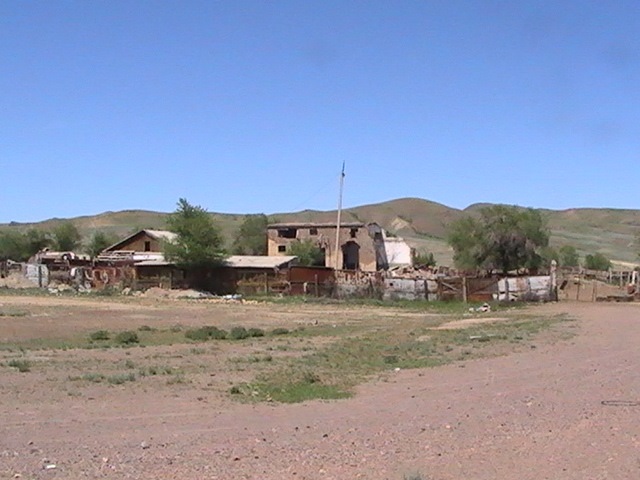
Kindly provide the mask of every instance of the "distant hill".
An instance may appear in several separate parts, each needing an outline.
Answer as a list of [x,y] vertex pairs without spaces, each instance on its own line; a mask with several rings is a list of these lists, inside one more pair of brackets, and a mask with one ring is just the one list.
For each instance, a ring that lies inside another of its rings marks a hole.
[[[604,209],[576,209],[561,210],[540,210],[548,221],[552,246],[574,245],[582,255],[599,252],[616,261],[638,263],[638,258],[633,238],[640,232],[640,210]],[[452,252],[445,241],[448,224],[466,214],[473,214],[486,204],[476,204],[461,210],[419,198],[403,198],[384,202],[345,209],[342,217],[344,221],[376,222],[388,231],[405,238],[411,245],[419,249],[433,252],[439,264],[451,264]],[[138,210],[126,210],[118,212],[107,212],[93,216],[86,216],[67,219],[51,219],[36,223],[0,224],[0,229],[17,228],[21,229],[36,228],[49,231],[62,221],[72,221],[87,239],[97,229],[122,237],[140,228],[151,228],[160,229],[166,226],[167,213]],[[307,210],[299,212],[270,214],[270,218],[279,222],[330,222],[336,220],[336,211],[324,211]],[[229,243],[246,215],[212,213],[212,217],[220,226]]]

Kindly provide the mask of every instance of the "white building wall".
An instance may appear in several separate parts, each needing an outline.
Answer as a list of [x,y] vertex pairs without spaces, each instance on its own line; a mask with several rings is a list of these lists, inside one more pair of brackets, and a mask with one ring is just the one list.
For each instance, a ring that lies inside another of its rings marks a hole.
[[386,236],[384,240],[386,253],[389,265],[391,266],[406,265],[412,265],[412,249],[402,238],[396,237],[390,237]]

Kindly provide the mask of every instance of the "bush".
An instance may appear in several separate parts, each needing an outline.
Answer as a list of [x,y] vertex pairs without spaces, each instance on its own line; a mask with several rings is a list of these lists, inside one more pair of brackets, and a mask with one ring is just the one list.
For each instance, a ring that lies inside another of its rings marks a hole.
[[286,328],[279,327],[274,329],[271,332],[272,335],[286,335],[290,333],[290,331]]
[[213,339],[221,340],[227,338],[227,332],[214,326],[205,326],[197,329],[193,329],[185,331],[185,338],[196,341],[205,341]]
[[93,341],[105,341],[110,339],[110,333],[106,330],[97,330],[99,331],[92,332],[89,336],[90,340]]
[[248,338],[250,335],[248,331],[243,327],[233,327],[230,332],[229,338],[235,340],[239,340]]
[[25,372],[29,372],[31,368],[31,364],[28,360],[22,359],[13,359],[8,362],[8,366],[11,367],[15,368],[20,372],[24,373]]
[[263,330],[259,328],[249,328],[248,331],[250,337],[263,337],[265,334],[264,330]]
[[136,332],[132,331],[122,331],[114,338],[117,343],[126,345],[129,344],[136,344],[140,341],[138,336]]

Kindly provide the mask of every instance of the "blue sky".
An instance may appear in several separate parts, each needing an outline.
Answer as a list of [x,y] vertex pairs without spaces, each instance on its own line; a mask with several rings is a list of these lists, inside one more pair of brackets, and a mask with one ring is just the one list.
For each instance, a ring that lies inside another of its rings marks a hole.
[[442,0],[404,1],[187,1],[2,1],[0,11],[0,222],[77,216],[124,209],[173,210],[179,197],[216,212],[247,213],[336,208],[340,165],[346,161],[345,207],[404,197],[421,197],[461,209],[475,202],[495,202],[547,208],[596,207],[640,208],[640,1],[470,1]]

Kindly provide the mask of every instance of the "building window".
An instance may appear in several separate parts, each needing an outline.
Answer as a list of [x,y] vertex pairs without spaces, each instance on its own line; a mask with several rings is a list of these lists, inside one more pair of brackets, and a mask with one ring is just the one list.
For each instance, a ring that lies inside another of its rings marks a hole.
[[297,235],[297,229],[293,228],[287,228],[285,229],[279,229],[278,232],[278,237],[283,238],[295,239]]
[[144,244],[144,251],[147,252],[151,251],[151,242],[149,241],[145,241]]
[[309,230],[309,234],[312,235],[318,235],[318,231],[317,228],[310,228]]
[[351,228],[350,233],[350,237],[352,238],[356,238],[358,230],[358,228]]
[[278,248],[278,252],[281,253],[287,252],[286,251],[286,246],[284,245],[279,245]]

